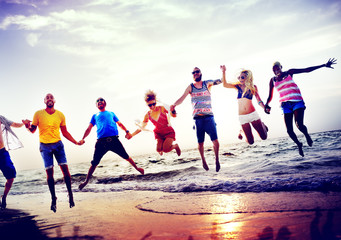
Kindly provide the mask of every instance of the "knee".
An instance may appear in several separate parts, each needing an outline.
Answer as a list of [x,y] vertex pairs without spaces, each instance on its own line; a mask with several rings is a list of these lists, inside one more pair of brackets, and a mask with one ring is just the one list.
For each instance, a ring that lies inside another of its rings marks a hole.
[[248,144],[250,145],[254,144],[254,139],[247,139]]

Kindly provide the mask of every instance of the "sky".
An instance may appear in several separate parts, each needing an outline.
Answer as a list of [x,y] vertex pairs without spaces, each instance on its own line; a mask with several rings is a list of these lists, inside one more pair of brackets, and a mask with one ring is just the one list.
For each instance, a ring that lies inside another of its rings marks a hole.
[[[251,69],[262,100],[267,101],[273,61],[281,61],[284,70],[292,68],[302,68],[324,64],[331,58],[341,59],[341,2],[337,0],[294,0],[290,1],[272,0],[194,0],[72,0],[0,0],[0,79],[1,83],[0,114],[17,123],[24,119],[32,119],[35,112],[45,108],[43,99],[47,93],[52,93],[56,99],[55,108],[63,112],[66,118],[67,129],[76,140],[80,140],[89,124],[92,115],[98,111],[94,102],[99,96],[107,100],[107,110],[113,111],[124,125],[132,132],[136,129],[135,120],[142,120],[148,109],[144,101],[144,94],[149,89],[154,90],[161,102],[171,105],[178,99],[193,80],[191,73],[195,66],[201,69],[204,80],[221,78],[222,74],[219,66],[224,64],[227,68],[227,81],[234,81],[240,69]],[[300,88],[307,107],[305,114],[305,123],[310,133],[341,129],[340,113],[341,97],[341,67],[339,62],[334,69],[322,68],[310,73],[294,75],[294,79]],[[222,151],[229,151],[228,144],[241,141],[237,138],[240,128],[237,110],[236,91],[219,85],[212,88],[212,104]],[[31,134],[23,127],[15,131],[25,147],[9,152],[17,169],[44,168],[39,151],[39,133]],[[182,104],[177,107],[178,116],[170,121],[176,132],[177,143],[184,149],[198,147],[193,125],[191,104],[189,95]],[[269,128],[269,138],[287,136],[282,114],[279,107],[278,94],[275,90],[270,115],[265,114],[254,99],[254,104],[261,118]],[[97,128],[94,128],[83,146],[77,146],[62,137],[69,164],[92,161]],[[152,132],[143,132],[130,140],[124,139],[124,132],[119,129],[122,142],[130,156],[155,152],[156,143]],[[207,135],[205,146],[211,148],[212,144]],[[109,152],[104,158],[117,158],[115,154]],[[302,134],[295,128],[297,135]],[[149,122],[149,129],[154,127]]]

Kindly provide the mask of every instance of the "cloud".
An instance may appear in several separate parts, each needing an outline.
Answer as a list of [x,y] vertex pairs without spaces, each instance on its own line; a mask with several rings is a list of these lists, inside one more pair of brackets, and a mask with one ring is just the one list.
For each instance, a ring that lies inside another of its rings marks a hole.
[[26,40],[28,44],[32,47],[35,47],[38,43],[39,39],[41,35],[42,34],[39,34],[31,33],[27,35]]

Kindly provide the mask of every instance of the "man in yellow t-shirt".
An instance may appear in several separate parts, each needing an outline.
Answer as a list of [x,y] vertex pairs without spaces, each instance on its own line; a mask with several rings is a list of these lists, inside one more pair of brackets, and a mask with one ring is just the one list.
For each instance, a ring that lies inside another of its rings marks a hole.
[[55,100],[54,96],[50,93],[46,95],[44,101],[47,108],[37,111],[34,115],[32,125],[30,120],[24,120],[23,122],[30,132],[34,133],[38,127],[39,128],[40,150],[44,163],[47,175],[47,180],[52,199],[51,208],[52,211],[56,212],[56,202],[57,198],[55,192],[55,184],[53,174],[53,155],[60,166],[68,191],[70,208],[75,207],[71,186],[71,176],[68,167],[63,144],[60,135],[60,130],[64,137],[75,144],[80,145],[71,135],[67,130],[65,122],[65,117],[62,112],[59,111],[54,108]]

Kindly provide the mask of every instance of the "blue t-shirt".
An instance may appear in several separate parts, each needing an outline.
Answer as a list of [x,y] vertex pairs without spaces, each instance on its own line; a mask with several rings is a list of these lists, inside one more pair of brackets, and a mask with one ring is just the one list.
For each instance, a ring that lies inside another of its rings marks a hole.
[[98,139],[111,136],[116,136],[118,135],[118,131],[116,122],[120,121],[119,120],[116,115],[112,112],[106,111],[102,112],[100,112],[93,115],[91,120],[90,122],[93,126],[97,125],[97,137]]

